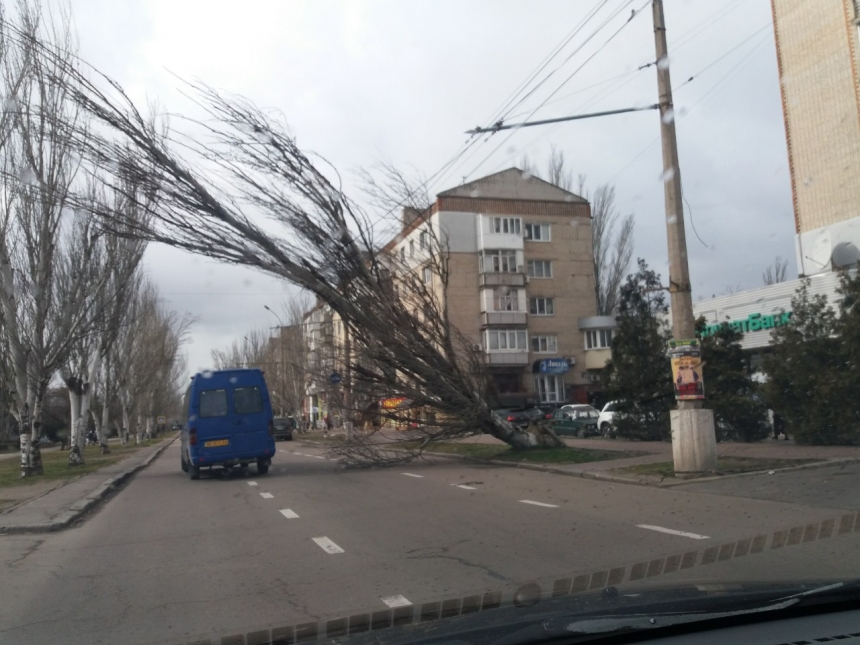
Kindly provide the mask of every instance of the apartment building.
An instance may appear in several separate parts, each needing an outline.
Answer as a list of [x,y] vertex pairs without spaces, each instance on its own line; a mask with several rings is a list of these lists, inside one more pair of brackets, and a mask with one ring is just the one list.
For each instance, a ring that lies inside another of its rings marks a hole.
[[[451,322],[480,350],[490,371],[502,405],[526,405],[538,402],[588,401],[589,393],[599,388],[599,373],[608,358],[614,319],[596,316],[591,236],[591,215],[588,200],[513,167],[438,194],[428,213],[404,211],[402,231],[382,250],[393,254],[433,284],[439,298],[446,298]],[[445,291],[426,261],[431,250],[427,239],[437,239],[448,260],[449,282]]]
[[860,78],[858,68],[860,0],[771,0],[789,159],[795,223],[797,264],[800,275],[812,275],[855,264],[860,254],[860,102]]

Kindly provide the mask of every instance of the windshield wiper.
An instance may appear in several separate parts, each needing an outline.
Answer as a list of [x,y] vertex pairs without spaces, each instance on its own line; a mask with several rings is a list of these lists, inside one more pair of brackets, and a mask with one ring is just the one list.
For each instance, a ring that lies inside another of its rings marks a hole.
[[492,645],[524,645],[528,643],[543,642],[569,637],[605,635],[659,629],[691,623],[739,617],[759,613],[780,611],[792,606],[800,604],[811,597],[826,594],[832,591],[856,587],[858,582],[840,582],[781,597],[768,599],[760,604],[727,611],[688,611],[630,614],[618,616],[613,615],[583,618],[572,616],[556,617],[544,620],[539,624],[533,624],[493,642]]

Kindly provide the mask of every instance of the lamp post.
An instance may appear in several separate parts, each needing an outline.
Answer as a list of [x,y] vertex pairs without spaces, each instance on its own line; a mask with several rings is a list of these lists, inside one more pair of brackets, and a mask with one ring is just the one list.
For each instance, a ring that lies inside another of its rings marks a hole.
[[282,416],[286,416],[287,412],[284,405],[285,397],[286,382],[284,348],[283,330],[285,326],[279,315],[267,305],[263,305],[265,309],[275,316],[279,324],[278,341],[280,351],[279,376],[281,412]]

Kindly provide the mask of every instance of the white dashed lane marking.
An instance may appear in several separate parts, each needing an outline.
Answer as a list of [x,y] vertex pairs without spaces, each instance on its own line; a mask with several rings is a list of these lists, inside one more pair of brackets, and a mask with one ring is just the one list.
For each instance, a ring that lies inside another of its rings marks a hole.
[[267,499],[272,499],[273,497],[274,496],[270,493],[266,492],[261,492],[260,495],[262,498]]
[[300,517],[295,513],[295,512],[290,509],[283,509],[279,511],[285,518],[290,519],[295,519]]
[[409,473],[401,473],[402,475],[415,478],[422,478],[425,476]]
[[710,539],[708,536],[682,531],[675,530],[654,525],[640,524],[642,525],[635,525],[640,528],[664,533],[698,540]]
[[258,483],[255,481],[249,481],[246,483],[250,486],[258,486]]
[[412,605],[411,601],[410,601],[401,595],[394,595],[396,596],[382,597],[380,598],[382,602],[386,604],[388,607],[392,608]]
[[558,505],[549,504],[530,500],[518,500],[522,503],[543,507],[552,508],[558,508]]
[[461,484],[455,484],[451,485],[462,489],[471,490],[476,490],[476,488],[472,486]]
[[346,552],[327,537],[323,536],[324,537],[318,537],[312,538],[315,543],[323,549],[326,553],[331,554],[340,554]]

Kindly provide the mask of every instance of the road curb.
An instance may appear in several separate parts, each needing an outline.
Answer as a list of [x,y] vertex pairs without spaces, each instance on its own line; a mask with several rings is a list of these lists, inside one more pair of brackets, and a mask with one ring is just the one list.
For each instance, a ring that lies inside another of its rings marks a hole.
[[146,467],[179,437],[177,436],[157,448],[143,461],[107,479],[93,492],[69,506],[67,510],[59,514],[51,521],[46,523],[5,526],[0,525],[0,534],[6,535],[28,533],[44,533],[57,531],[66,528],[86,514],[93,506],[107,497],[112,490]]
[[[489,460],[466,456],[447,453],[425,452],[421,456],[459,460],[479,464],[487,464],[519,468],[560,475],[623,484],[643,486],[655,488],[669,488],[693,483],[708,482],[772,473],[777,474],[785,472],[814,469],[860,462],[860,457],[850,457],[829,459],[801,465],[769,470],[761,470],[705,477],[676,480],[639,479],[597,471],[571,471],[541,464],[520,463],[497,460]],[[305,443],[317,447],[328,447],[324,444],[305,439]]]

